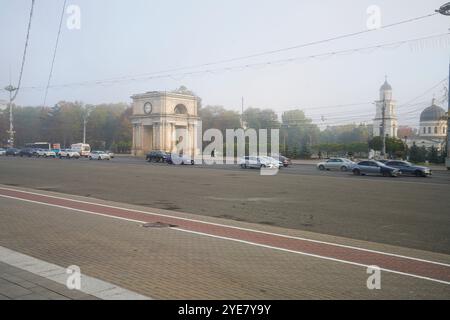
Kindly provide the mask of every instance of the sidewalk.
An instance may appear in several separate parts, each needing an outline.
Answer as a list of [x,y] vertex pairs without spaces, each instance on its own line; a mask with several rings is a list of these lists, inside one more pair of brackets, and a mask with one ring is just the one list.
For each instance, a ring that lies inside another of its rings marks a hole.
[[63,285],[45,278],[1,262],[0,263],[0,300],[94,300],[99,298],[89,295],[88,295],[76,290],[70,290]]

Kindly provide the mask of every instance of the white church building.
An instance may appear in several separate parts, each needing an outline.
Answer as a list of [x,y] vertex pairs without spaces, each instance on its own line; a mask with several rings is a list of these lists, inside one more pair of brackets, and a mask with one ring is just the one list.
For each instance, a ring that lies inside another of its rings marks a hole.
[[373,136],[381,136],[383,119],[383,106],[385,109],[384,115],[385,121],[385,135],[388,137],[397,137],[398,125],[397,117],[395,110],[396,102],[392,96],[392,88],[386,79],[383,85],[381,86],[379,94],[379,100],[375,101],[376,107],[376,113],[375,117],[373,121]]
[[[431,148],[433,146],[439,150],[444,149],[447,133],[447,115],[445,111],[442,107],[438,106],[435,99],[433,99],[431,105],[423,110],[420,116],[419,128],[417,137],[407,139],[407,144],[410,148],[414,143],[419,147]],[[388,137],[398,137],[398,123],[395,107],[396,107],[396,102],[393,98],[391,85],[385,80],[384,84],[381,86],[379,100],[375,101],[376,107],[376,114],[373,123],[373,136],[381,136],[383,113],[383,105],[385,108],[385,135]]]

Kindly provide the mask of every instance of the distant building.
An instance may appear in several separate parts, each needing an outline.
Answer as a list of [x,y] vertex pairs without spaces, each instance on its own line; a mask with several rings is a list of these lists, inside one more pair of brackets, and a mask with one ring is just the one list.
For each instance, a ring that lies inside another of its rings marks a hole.
[[[197,128],[202,121],[198,115],[198,98],[190,94],[183,94],[171,92],[159,92],[153,91],[145,93],[133,95],[133,113],[131,117],[133,131],[132,154],[139,156],[144,155],[150,151],[157,150],[168,152],[172,152],[179,141],[185,140],[186,149],[182,151],[187,155],[194,156],[199,153],[197,142]],[[187,134],[184,136],[177,136],[177,129],[182,129]]]
[[439,150],[442,150],[445,146],[446,139],[447,135],[447,115],[444,109],[437,105],[435,99],[433,99],[431,105],[423,110],[420,116],[419,137],[411,139],[407,141],[408,146],[411,146],[415,143],[418,147],[425,146],[426,148],[430,148],[433,146]]
[[388,137],[397,137],[398,124],[395,107],[396,107],[396,101],[392,99],[392,88],[386,79],[384,83],[380,88],[380,95],[379,100],[375,101],[376,107],[376,113],[375,117],[373,121],[373,137],[381,136],[382,125],[383,121],[383,106],[385,109],[384,115],[385,123],[385,135]]

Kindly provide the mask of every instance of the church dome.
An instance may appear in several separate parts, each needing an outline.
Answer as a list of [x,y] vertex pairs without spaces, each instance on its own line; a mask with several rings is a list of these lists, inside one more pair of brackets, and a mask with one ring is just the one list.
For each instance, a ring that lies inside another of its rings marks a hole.
[[420,121],[439,121],[445,119],[445,110],[435,104],[435,99],[433,99],[432,105],[423,110],[420,116]]

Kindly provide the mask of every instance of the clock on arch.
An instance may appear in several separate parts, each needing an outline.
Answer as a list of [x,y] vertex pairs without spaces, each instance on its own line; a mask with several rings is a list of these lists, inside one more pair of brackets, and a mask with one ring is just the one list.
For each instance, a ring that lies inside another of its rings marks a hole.
[[150,114],[152,111],[152,104],[149,102],[148,102],[144,104],[144,113],[146,114]]

